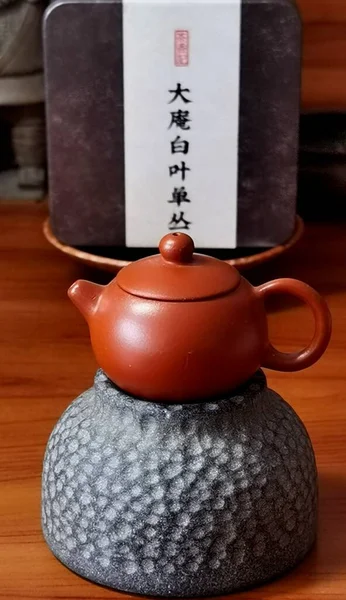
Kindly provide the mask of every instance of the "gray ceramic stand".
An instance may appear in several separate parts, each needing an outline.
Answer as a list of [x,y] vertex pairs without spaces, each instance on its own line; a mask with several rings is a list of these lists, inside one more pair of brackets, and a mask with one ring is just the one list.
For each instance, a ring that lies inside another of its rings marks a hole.
[[45,538],[53,553],[73,571],[98,583],[133,593],[168,596],[197,596],[223,594],[258,584],[284,573],[303,558],[315,541],[317,505],[317,478],[314,454],[306,429],[291,407],[277,394],[267,388],[264,374],[260,371],[230,398],[196,404],[158,404],[135,399],[117,389],[100,370],[93,386],[70,405],[54,428],[49,440],[44,461],[42,499],[42,522]]

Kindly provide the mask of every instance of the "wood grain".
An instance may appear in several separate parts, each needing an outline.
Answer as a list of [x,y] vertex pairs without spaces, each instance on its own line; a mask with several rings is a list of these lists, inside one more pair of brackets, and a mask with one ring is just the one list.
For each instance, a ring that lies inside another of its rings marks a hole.
[[[1,279],[0,302],[0,369],[1,373],[0,452],[0,599],[73,599],[77,600],[130,597],[101,588],[81,579],[62,566],[52,555],[43,540],[40,527],[40,476],[44,448],[53,425],[74,397],[91,384],[96,366],[89,346],[87,326],[65,295],[68,286],[80,276],[100,281],[100,274],[84,269],[50,247],[42,235],[42,222],[47,213],[43,205],[0,205],[1,236],[0,241]],[[334,319],[334,332],[329,349],[323,359],[309,370],[294,374],[267,373],[270,384],[288,400],[306,424],[315,448],[320,478],[320,518],[318,544],[303,564],[283,578],[258,589],[232,596],[236,600],[342,600],[346,598],[346,406],[345,399],[346,377],[346,225],[310,225],[302,241],[287,256],[248,274],[254,284],[279,276],[291,276],[303,279],[314,286],[327,297]],[[312,332],[312,320],[303,306],[284,303],[278,299],[270,307],[270,328],[272,341],[282,349],[291,350],[304,346]]]
[[306,23],[333,23],[342,21],[346,21],[346,6],[344,0],[295,0],[298,6],[303,20]]
[[302,85],[302,107],[304,111],[333,110],[346,111],[346,105],[346,2],[342,0],[296,0],[303,22],[303,62]]

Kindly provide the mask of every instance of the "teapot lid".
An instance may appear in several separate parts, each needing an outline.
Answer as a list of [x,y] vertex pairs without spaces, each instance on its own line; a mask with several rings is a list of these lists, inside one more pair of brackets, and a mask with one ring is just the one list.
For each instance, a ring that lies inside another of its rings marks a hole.
[[183,233],[177,232],[166,235],[162,238],[159,245],[160,254],[148,257],[137,261],[122,269],[116,277],[116,281],[119,287],[130,294],[144,298],[165,301],[187,301],[205,299],[225,294],[235,289],[240,281],[240,274],[235,268],[222,261],[212,257],[200,254],[194,253],[194,243],[191,237]]

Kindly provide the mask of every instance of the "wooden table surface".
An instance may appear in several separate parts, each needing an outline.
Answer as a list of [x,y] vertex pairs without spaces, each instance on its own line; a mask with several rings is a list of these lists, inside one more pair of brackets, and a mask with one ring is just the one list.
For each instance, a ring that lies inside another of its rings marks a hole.
[[[96,366],[89,346],[87,326],[67,298],[66,289],[76,278],[83,277],[100,280],[100,275],[72,262],[47,244],[41,232],[42,221],[47,210],[41,205],[0,205],[1,236],[0,241],[1,286],[0,290],[0,363],[1,379],[0,422],[0,599],[93,599],[130,597],[93,585],[70,572],[55,559],[43,541],[40,526],[40,475],[45,445],[53,425],[72,399],[91,384]],[[328,351],[318,364],[308,370],[295,374],[267,373],[270,385],[287,399],[306,424],[316,452],[320,485],[320,517],[318,543],[303,564],[281,579],[257,589],[232,596],[240,600],[340,600],[346,597],[346,260],[346,224],[309,225],[302,242],[286,256],[247,275],[255,283],[279,276],[299,277],[315,287],[328,299],[334,322],[333,338]],[[278,300],[270,308],[270,328],[272,341],[282,349],[291,350],[302,347],[312,333],[312,320],[307,310],[299,305],[290,305]]]
[[305,111],[332,110],[346,111],[346,0],[296,0],[303,21],[302,94],[302,106]]

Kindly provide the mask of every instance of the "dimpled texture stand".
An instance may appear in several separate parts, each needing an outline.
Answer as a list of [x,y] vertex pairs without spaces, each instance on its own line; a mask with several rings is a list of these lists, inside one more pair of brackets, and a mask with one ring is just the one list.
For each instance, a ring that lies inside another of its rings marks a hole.
[[42,521],[45,538],[52,551],[64,564],[77,573],[98,583],[132,593],[181,597],[223,594],[264,582],[285,572],[302,559],[315,541],[317,509],[317,475],[313,450],[306,429],[292,408],[275,392],[267,388],[264,374],[260,370],[244,385],[227,398],[198,403],[170,404],[147,402],[130,396],[120,390],[99,369],[92,388],[85,392],[68,407],[51,434],[44,459],[42,498]]

